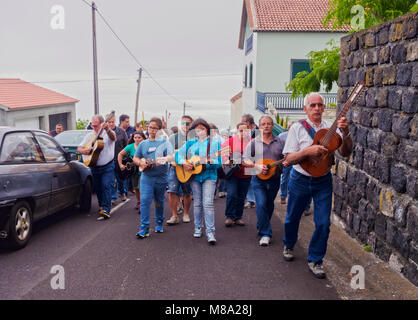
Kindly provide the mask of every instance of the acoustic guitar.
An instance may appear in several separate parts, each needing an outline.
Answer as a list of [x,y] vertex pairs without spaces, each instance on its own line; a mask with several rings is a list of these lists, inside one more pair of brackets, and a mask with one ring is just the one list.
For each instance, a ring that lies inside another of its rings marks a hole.
[[[185,161],[193,165],[193,169],[189,171],[190,170],[183,169],[185,168],[181,165],[177,165],[176,168],[176,173],[178,180],[182,183],[184,183],[190,180],[193,176],[201,173],[206,169],[206,165],[201,161],[201,157],[198,155],[194,155],[188,160]],[[220,156],[229,155],[230,150],[230,146],[226,146],[214,154],[210,156],[211,159]]]
[[333,154],[342,144],[342,137],[336,132],[337,128],[337,123],[340,118],[346,115],[348,110],[359,98],[366,89],[366,85],[362,82],[358,81],[356,84],[342,109],[336,118],[336,119],[330,128],[319,130],[315,135],[312,145],[321,145],[328,149],[328,151],[320,157],[308,157],[299,163],[304,170],[314,177],[321,177],[329,171],[332,164]]
[[263,174],[261,173],[256,176],[262,180],[267,180],[271,178],[275,173],[276,172],[276,168],[279,167],[281,168],[284,161],[284,159],[279,160],[277,161],[269,159],[261,159],[257,161],[256,164],[261,164],[267,166],[268,170],[269,169],[267,173],[265,174]]
[[[84,149],[89,149],[91,150],[89,154],[87,155],[82,155],[82,159],[84,164],[89,167],[93,167],[96,166],[100,153],[103,149],[104,147],[104,143],[102,134],[103,132],[103,128],[101,128],[97,134],[93,136],[91,140],[84,146]],[[114,109],[111,113],[106,116],[105,122],[107,122],[112,118],[114,117],[115,113]]]
[[133,160],[130,156],[126,156],[122,158],[122,163],[126,168],[123,170],[121,170],[119,165],[117,162],[116,167],[116,173],[119,179],[121,180],[125,180],[130,178],[135,175],[138,171],[138,167],[134,164]]

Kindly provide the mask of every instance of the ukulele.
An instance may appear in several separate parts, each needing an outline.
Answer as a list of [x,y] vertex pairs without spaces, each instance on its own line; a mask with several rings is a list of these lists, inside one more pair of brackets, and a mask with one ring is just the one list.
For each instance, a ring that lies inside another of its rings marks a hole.
[[319,157],[308,157],[298,164],[313,177],[320,177],[328,172],[332,164],[333,154],[342,144],[342,137],[336,132],[337,128],[337,122],[341,117],[345,116],[349,108],[358,100],[360,96],[366,89],[365,83],[359,81],[356,84],[342,109],[336,118],[336,119],[330,128],[322,129],[315,134],[312,145],[321,145],[328,149],[328,152]]
[[168,162],[162,159],[159,159],[155,160],[151,158],[141,158],[140,160],[141,162],[145,162],[147,165],[148,166],[144,167],[139,166],[139,171],[141,172],[145,172],[152,169],[156,163],[157,164],[163,165],[167,163]]
[[263,174],[261,173],[256,176],[262,180],[267,180],[271,178],[275,173],[276,172],[276,168],[278,167],[282,168],[283,166],[284,159],[279,160],[277,161],[269,159],[261,159],[257,161],[256,164],[261,164],[267,166],[268,170],[269,169],[267,173],[265,174]]
[[[83,162],[86,166],[91,167],[92,167],[96,166],[100,153],[103,149],[104,147],[104,143],[102,134],[103,132],[103,128],[101,128],[97,134],[97,135],[93,136],[91,140],[84,146],[84,149],[89,149],[91,150],[89,154],[87,155],[82,155]],[[115,113],[114,109],[111,113],[106,116],[105,122],[107,122],[112,118],[114,117]]]
[[[176,173],[178,180],[182,183],[184,183],[190,180],[192,176],[202,173],[206,168],[206,165],[201,161],[201,157],[198,155],[194,155],[188,160],[185,161],[193,165],[193,169],[189,171],[190,170],[185,170],[183,166],[181,165],[177,165],[176,168]],[[210,156],[212,158],[228,154],[229,155],[230,150],[230,146],[226,146],[219,151],[214,154]]]

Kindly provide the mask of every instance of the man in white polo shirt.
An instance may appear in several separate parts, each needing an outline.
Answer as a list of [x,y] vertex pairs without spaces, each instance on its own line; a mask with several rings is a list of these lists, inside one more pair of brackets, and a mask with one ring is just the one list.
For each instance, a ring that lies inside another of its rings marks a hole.
[[94,115],[91,121],[91,124],[93,131],[85,137],[78,147],[78,153],[88,155],[92,151],[83,147],[91,140],[93,136],[98,134],[101,128],[103,128],[102,134],[104,146],[101,152],[100,152],[96,166],[92,167],[91,170],[93,178],[93,185],[98,199],[100,219],[106,219],[110,218],[111,202],[115,177],[114,174],[114,162],[116,134],[115,133],[101,115]]
[[[313,177],[298,164],[308,157],[319,157],[326,153],[327,149],[320,145],[312,145],[314,134],[319,130],[332,126],[321,118],[325,108],[322,96],[317,93],[310,93],[305,98],[303,108],[307,115],[307,119],[302,120],[291,127],[288,134],[283,152],[286,158],[284,165],[294,165],[290,178],[287,211],[284,228],[285,229],[283,258],[287,261],[293,260],[293,248],[297,241],[300,220],[308,201],[313,197],[314,207],[314,215],[315,229],[310,242],[308,256],[308,265],[313,274],[318,278],[325,278],[325,273],[322,267],[322,261],[326,251],[329,232],[332,201],[332,176],[330,171],[320,177]],[[348,121],[344,116],[337,121],[338,133],[342,138],[342,144],[338,150],[342,156],[347,157],[352,153],[353,144],[349,131]]]

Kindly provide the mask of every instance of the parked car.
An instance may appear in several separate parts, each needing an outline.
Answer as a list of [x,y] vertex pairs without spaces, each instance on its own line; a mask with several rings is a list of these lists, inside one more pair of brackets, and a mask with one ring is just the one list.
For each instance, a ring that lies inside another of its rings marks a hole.
[[93,130],[67,130],[69,131],[64,131],[59,134],[55,136],[55,138],[61,145],[64,149],[65,151],[76,154],[78,159],[82,162],[81,157],[78,151],[77,150],[78,145],[82,142],[85,136]]
[[73,205],[81,211],[89,212],[91,207],[92,181],[91,170],[78,160],[74,154],[66,152],[47,132],[39,130],[24,130],[7,127],[0,127],[0,240],[9,246],[16,249],[24,247],[28,242],[31,236],[34,222],[44,217]]

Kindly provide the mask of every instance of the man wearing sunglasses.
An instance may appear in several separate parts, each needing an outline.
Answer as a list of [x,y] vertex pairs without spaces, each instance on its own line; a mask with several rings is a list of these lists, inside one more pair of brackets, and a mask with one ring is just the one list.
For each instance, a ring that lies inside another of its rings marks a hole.
[[[178,180],[176,173],[176,169],[174,165],[170,165],[168,176],[168,188],[169,202],[172,215],[168,221],[167,219],[167,225],[177,225],[180,221],[177,209],[180,203],[180,197],[182,194],[184,205],[184,209],[183,222],[188,223],[190,220],[189,212],[192,201],[192,190],[190,184],[190,182],[182,183]],[[186,143],[189,130],[193,121],[192,117],[183,114],[178,132],[170,136],[169,141],[175,150],[179,149]],[[172,155],[172,161],[174,161],[174,155]]]

